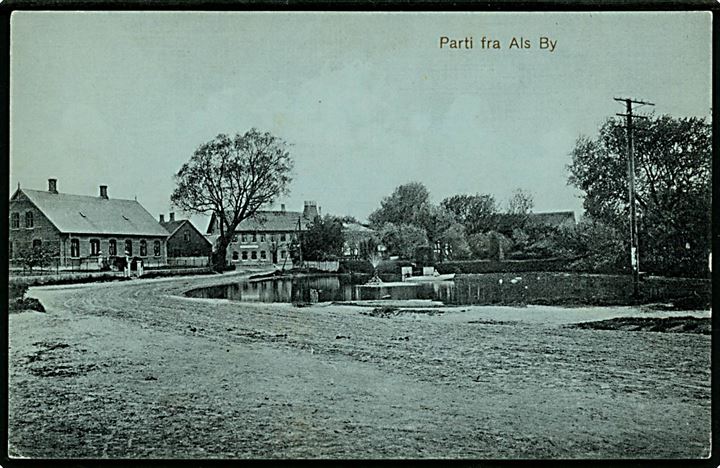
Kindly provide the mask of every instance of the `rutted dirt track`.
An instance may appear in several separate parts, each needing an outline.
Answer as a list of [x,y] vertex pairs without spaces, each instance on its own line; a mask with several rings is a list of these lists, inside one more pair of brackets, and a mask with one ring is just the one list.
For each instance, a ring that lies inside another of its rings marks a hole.
[[219,282],[215,276],[32,289],[30,294],[44,303],[47,314],[29,312],[10,315],[10,455],[37,457],[331,458],[609,458],[700,457],[708,455],[710,431],[710,336],[694,334],[567,329],[565,323],[609,318],[621,312],[609,309],[506,308],[494,307],[455,308],[433,316],[410,314],[382,318],[363,315],[358,307],[321,305],[299,308],[284,304],[233,303],[180,297],[183,290]]

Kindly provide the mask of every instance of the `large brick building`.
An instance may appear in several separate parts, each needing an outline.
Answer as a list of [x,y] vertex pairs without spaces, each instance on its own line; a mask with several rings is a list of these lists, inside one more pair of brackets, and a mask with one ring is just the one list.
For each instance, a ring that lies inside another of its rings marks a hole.
[[[311,223],[319,213],[316,202],[306,201],[302,212],[285,210],[284,204],[279,211],[262,210],[257,212],[255,216],[242,221],[237,227],[227,251],[227,262],[231,264],[244,263],[290,263],[290,246],[292,241],[297,240],[298,233],[307,229],[307,225]],[[216,238],[219,233],[219,228],[216,218],[212,215],[206,234]]]
[[87,196],[58,193],[56,179],[48,179],[48,191],[18,188],[11,198],[9,205],[9,256],[11,263],[19,258],[22,252],[40,248],[49,252],[54,256],[59,266],[86,266],[90,268],[97,266],[99,257],[107,258],[112,264],[114,258],[127,254],[145,259],[147,264],[165,264],[167,255],[166,244],[168,233],[136,200],[114,199],[108,197],[107,186],[101,185],[98,196]]

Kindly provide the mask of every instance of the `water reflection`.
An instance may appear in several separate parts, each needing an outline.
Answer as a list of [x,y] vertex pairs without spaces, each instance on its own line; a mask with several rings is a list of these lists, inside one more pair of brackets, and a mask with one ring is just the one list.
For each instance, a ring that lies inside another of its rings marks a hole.
[[[189,297],[226,299],[237,301],[294,303],[303,302],[315,302],[313,298],[320,302],[345,301],[379,298],[402,299],[432,299],[450,303],[453,296],[454,282],[419,283],[405,287],[384,289],[380,291],[374,291],[369,294],[367,290],[361,290],[358,286],[365,284],[368,279],[366,275],[340,275],[338,276],[288,278],[239,283],[195,289],[186,293]],[[384,277],[383,281],[394,281],[398,278]],[[315,293],[316,290],[317,298],[313,297]]]

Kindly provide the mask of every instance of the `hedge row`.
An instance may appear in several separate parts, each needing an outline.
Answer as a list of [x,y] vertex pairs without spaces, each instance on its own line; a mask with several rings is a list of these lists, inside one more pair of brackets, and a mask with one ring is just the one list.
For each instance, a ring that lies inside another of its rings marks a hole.
[[557,258],[549,259],[519,260],[508,260],[504,261],[490,260],[462,261],[450,261],[436,264],[436,269],[443,274],[450,273],[465,274],[525,272],[538,271],[536,272],[547,271],[570,271],[573,259]]
[[700,280],[688,278],[670,278],[648,277],[640,283],[640,298],[632,298],[633,290],[632,278],[628,275],[599,275],[553,272],[514,273],[489,273],[464,275],[456,278],[454,282],[453,296],[448,299],[448,303],[487,305],[495,304],[578,305],[594,305],[603,306],[639,303],[672,303],[677,309],[706,309],[710,307],[712,292],[711,280]]
[[[9,296],[12,297],[22,291],[32,286],[58,285],[84,283],[104,282],[113,281],[122,281],[130,279],[117,272],[100,274],[76,273],[67,274],[27,277],[21,276],[9,278]],[[191,275],[202,275],[215,274],[211,268],[188,267],[183,268],[164,270],[146,270],[141,278],[144,279],[163,277]]]

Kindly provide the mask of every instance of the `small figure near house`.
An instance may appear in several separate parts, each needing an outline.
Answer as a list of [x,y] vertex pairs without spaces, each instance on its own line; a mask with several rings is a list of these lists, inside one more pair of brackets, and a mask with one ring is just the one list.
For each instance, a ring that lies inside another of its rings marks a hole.
[[144,265],[142,257],[133,257],[130,262],[130,274],[131,276],[134,272],[134,276],[139,277],[143,275],[144,269]]
[[310,292],[310,303],[318,303],[319,301],[319,291],[316,289],[311,289]]
[[136,258],[136,273],[137,277],[141,277],[144,273],[144,262],[142,258]]
[[130,277],[130,270],[131,264],[130,260],[129,253],[128,251],[125,251],[125,256],[124,260],[123,265],[124,276],[128,278]]

